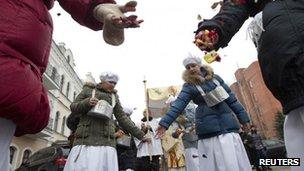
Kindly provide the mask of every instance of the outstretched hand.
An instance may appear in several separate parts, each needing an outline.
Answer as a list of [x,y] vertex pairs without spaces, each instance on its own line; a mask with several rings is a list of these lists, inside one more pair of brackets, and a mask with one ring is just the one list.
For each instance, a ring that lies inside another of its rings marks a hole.
[[[121,17],[119,18],[114,18],[114,20],[115,24],[118,20],[118,24],[120,23],[124,23],[124,27],[127,28],[131,28],[138,27],[141,25],[139,24],[143,22],[143,20],[137,20],[137,16],[135,15],[131,15],[125,18]],[[129,2],[124,5],[125,6],[120,6],[120,11],[121,9],[122,13],[132,12],[136,11],[136,7],[137,3],[136,1],[129,1]]]
[[160,125],[159,125],[156,131],[156,133],[155,137],[158,139],[160,139],[164,137],[166,130],[166,128]]
[[105,41],[106,42],[111,45],[117,46],[123,43],[124,41],[124,28],[134,28],[139,27],[143,20],[138,20],[136,15],[125,16],[124,13],[130,12],[132,11],[136,11],[136,7],[137,3],[136,1],[130,1],[124,5],[110,4],[109,3],[101,4],[97,5],[94,9],[94,17],[99,21],[103,23],[103,37]]
[[201,30],[203,31],[199,31],[195,36],[195,40],[194,41],[195,45],[203,51],[210,51],[214,50],[214,47],[215,45],[218,41],[219,37],[218,33],[214,30]]
[[96,7],[95,8],[95,18],[100,21],[104,23],[108,22],[112,23],[114,27],[121,28],[132,28],[139,27],[143,20],[137,20],[137,16],[135,15],[125,16],[124,13],[137,11],[136,10],[137,1],[130,1],[125,4],[126,5],[108,4],[101,4]]

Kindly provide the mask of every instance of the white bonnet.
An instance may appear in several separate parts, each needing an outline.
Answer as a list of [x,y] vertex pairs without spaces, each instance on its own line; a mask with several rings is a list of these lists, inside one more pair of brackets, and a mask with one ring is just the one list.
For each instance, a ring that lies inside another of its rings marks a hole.
[[170,104],[176,100],[176,97],[170,95],[168,99],[166,100],[165,104],[167,104],[172,105]]
[[100,80],[101,82],[106,81],[111,82],[109,81],[117,83],[119,79],[118,75],[114,73],[110,72],[104,72],[100,74]]
[[184,67],[185,67],[190,64],[197,64],[201,65],[202,63],[201,58],[196,57],[192,56],[190,56],[186,58],[183,60],[183,63]]
[[133,109],[126,107],[124,107],[123,110],[125,114],[129,116],[132,115],[133,111]]

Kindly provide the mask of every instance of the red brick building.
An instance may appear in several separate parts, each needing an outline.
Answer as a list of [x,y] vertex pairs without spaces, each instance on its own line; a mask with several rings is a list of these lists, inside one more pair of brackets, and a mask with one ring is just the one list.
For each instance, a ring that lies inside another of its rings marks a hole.
[[256,61],[251,64],[248,68],[240,68],[235,72],[236,82],[231,85],[230,87],[240,101],[246,109],[250,116],[254,125],[255,125],[262,136],[266,138],[276,138],[275,120],[276,114],[282,110],[280,102],[276,100],[269,90],[267,88],[263,80],[258,62]]

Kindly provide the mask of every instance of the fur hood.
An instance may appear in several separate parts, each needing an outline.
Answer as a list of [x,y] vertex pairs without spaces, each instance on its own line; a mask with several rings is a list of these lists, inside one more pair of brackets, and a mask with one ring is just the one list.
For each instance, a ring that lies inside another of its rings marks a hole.
[[189,70],[185,70],[183,73],[182,77],[185,82],[191,84],[196,85],[204,83],[206,80],[210,80],[214,77],[214,73],[212,68],[211,67],[207,65],[203,65],[202,67],[201,65],[201,71],[204,72],[205,72],[205,74],[203,73],[205,76],[201,75],[195,75],[191,74]]
[[103,91],[111,93],[117,93],[117,91],[118,90],[114,89],[110,92],[103,89],[100,84],[102,83],[95,84],[91,82],[85,82],[83,87],[88,87],[92,89],[94,89],[95,88],[100,90]]

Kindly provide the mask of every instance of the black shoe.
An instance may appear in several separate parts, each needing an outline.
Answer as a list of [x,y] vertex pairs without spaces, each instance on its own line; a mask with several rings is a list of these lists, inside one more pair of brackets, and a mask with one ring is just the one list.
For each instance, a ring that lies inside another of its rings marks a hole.
[[256,171],[262,171],[264,170],[260,167],[256,167]]

